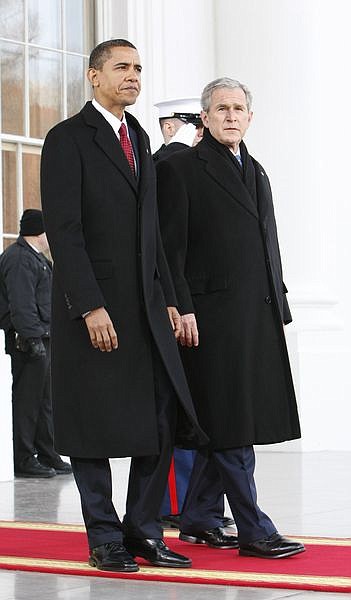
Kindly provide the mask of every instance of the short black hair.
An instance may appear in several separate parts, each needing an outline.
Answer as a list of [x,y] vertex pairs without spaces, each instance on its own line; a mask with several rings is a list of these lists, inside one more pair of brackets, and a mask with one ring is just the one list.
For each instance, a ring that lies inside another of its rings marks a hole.
[[101,70],[105,62],[110,58],[111,54],[111,49],[115,47],[128,47],[132,48],[136,50],[136,47],[132,43],[127,40],[123,39],[112,39],[103,42],[97,45],[92,51],[89,58],[89,68],[93,68],[97,70]]

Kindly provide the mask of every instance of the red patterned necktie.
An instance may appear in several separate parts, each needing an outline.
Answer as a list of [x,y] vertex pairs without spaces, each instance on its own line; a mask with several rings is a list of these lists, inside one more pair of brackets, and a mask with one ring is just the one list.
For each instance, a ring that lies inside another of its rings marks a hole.
[[131,142],[127,134],[127,130],[126,126],[123,122],[119,129],[121,147],[128,161],[130,167],[132,171],[133,175],[135,175],[135,169],[134,156]]

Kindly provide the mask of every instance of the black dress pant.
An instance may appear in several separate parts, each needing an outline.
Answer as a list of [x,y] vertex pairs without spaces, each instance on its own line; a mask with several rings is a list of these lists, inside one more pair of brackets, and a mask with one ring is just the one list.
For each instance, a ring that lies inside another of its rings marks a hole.
[[50,459],[57,459],[59,455],[54,451],[53,438],[52,409],[50,387],[50,357],[49,340],[44,340],[47,356],[38,358],[31,358],[28,353],[13,349],[11,353],[11,366],[13,382],[12,389],[13,435],[14,463],[15,471],[19,471],[25,467],[27,460],[37,454],[40,461],[40,456]]
[[71,457],[72,470],[80,493],[82,510],[90,548],[114,541],[121,542],[125,535],[140,538],[163,538],[163,532],[158,516],[165,491],[174,442],[177,418],[177,408],[178,400],[158,352],[153,350],[153,364],[160,453],[156,455],[143,457],[133,457],[131,461],[126,506],[126,513],[122,524],[117,514],[112,501],[112,484],[109,458],[90,459]]
[[277,531],[271,519],[259,508],[257,501],[257,493],[254,479],[255,459],[253,446],[247,446],[206,453],[202,450],[199,462],[195,462],[181,519],[180,527],[183,532],[188,533],[200,531],[206,529],[222,526],[220,515],[213,512],[214,496],[214,490],[224,489],[237,527],[239,543],[247,543],[268,537]]

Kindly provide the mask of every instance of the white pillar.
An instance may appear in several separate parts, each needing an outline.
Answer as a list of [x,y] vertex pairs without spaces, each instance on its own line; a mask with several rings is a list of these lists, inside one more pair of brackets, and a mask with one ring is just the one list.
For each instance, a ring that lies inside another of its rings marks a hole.
[[13,462],[12,439],[12,421],[11,376],[10,357],[4,354],[4,336],[2,331],[0,331],[0,390],[1,394],[0,411],[0,454],[1,458],[0,463],[0,481],[7,481],[13,479]]
[[176,0],[129,0],[127,4],[128,10],[128,39],[136,45],[140,54],[143,66],[142,85],[142,92],[133,111],[151,137],[153,151],[163,142],[158,123],[158,111],[153,106],[156,101],[180,97],[191,97],[200,95],[203,87],[214,75],[213,0]]
[[95,42],[97,44],[109,39],[118,38],[128,39],[128,0],[95,0]]
[[324,0],[215,0],[216,76],[228,75],[247,83],[254,93],[254,119],[247,137],[249,150],[266,168],[271,178],[290,303],[295,320],[287,333],[291,348],[303,430],[302,450],[351,450],[350,422],[351,416],[351,382],[348,374],[351,363],[351,326],[346,314],[351,296],[350,258],[351,254],[351,207],[348,177],[349,172],[351,128],[349,110],[351,91],[348,62],[351,51],[349,28],[351,17],[351,3],[347,0],[335,0],[332,6]]

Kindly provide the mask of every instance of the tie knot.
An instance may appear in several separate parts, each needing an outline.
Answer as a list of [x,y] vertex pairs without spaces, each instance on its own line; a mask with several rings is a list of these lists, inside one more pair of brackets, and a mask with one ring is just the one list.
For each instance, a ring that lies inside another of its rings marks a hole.
[[127,131],[125,123],[122,123],[119,129],[119,134],[120,132],[121,137],[127,136]]

